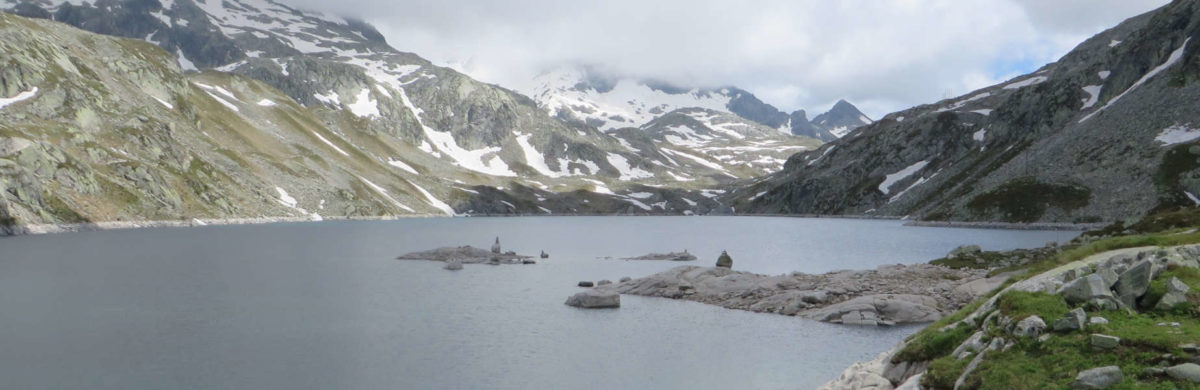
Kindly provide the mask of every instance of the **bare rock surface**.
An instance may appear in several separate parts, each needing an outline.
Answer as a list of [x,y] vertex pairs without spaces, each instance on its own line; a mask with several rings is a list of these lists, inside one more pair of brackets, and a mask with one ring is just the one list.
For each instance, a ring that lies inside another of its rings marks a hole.
[[693,261],[697,259],[697,257],[691,254],[686,249],[682,252],[671,252],[663,254],[657,253],[652,253],[640,256],[624,258],[620,260],[634,260],[657,261]]
[[[988,292],[990,285],[1000,286],[1004,279],[985,280],[986,270],[956,270],[931,264],[882,266],[874,270],[858,271],[840,271],[817,275],[798,273],[774,276],[762,275],[716,267],[681,266],[654,275],[596,288],[626,294],[689,300],[734,309],[798,316],[826,322],[863,325],[886,325],[931,322]],[[958,288],[978,281],[987,281],[968,288]]]

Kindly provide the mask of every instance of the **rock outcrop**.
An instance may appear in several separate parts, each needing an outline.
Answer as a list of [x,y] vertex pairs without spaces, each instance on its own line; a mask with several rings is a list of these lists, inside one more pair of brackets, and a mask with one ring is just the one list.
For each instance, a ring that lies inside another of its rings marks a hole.
[[693,261],[697,259],[694,255],[690,254],[686,249],[682,252],[671,252],[663,254],[661,253],[652,253],[640,256],[624,258],[620,260],[634,260],[657,261]]
[[956,288],[965,284],[985,279],[986,270],[955,270],[938,265],[885,266],[866,271],[841,271],[818,275],[795,273],[788,275],[768,276],[716,267],[681,266],[647,277],[620,282],[602,288],[624,294],[682,299],[710,304],[733,309],[783,314],[836,323],[866,325],[885,325],[930,322],[987,292],[977,290]]
[[569,306],[591,309],[602,308],[616,308],[620,307],[620,295],[616,293],[596,290],[588,290],[571,296],[566,300],[565,304]]

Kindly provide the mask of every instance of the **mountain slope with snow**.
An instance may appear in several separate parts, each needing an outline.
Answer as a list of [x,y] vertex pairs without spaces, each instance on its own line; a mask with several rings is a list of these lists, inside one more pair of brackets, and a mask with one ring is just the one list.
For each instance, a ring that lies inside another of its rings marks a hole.
[[814,138],[826,141],[833,140],[858,127],[871,122],[849,102],[841,101],[830,111],[810,122],[802,109],[789,115],[761,101],[751,93],[734,87],[712,88],[684,88],[650,80],[606,76],[590,68],[564,66],[542,74],[533,83],[534,87],[526,93],[537,101],[539,106],[550,115],[566,121],[590,125],[605,131],[626,127],[640,127],[669,112],[686,108],[698,108],[735,115],[745,120],[776,129],[781,133]]
[[1152,211],[1197,206],[1200,192],[1199,136],[1200,118],[1200,64],[1200,11],[1200,0],[1176,0],[1166,7],[1128,20],[1086,41],[1058,61],[1031,73],[963,96],[891,114],[817,150],[791,157],[783,171],[745,184],[724,199],[740,212],[845,214],[910,216],[931,220],[1096,222],[1122,220]]

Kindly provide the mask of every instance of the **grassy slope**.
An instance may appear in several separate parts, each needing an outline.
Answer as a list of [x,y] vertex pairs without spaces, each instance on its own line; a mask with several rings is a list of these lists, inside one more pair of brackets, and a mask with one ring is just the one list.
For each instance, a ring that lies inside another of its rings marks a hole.
[[[1121,366],[1126,379],[1116,389],[1195,389],[1194,385],[1144,373],[1146,368],[1155,367],[1164,354],[1172,354],[1178,363],[1196,357],[1178,348],[1181,344],[1200,343],[1200,270],[1189,268],[1171,268],[1153,282],[1146,299],[1150,303],[1156,302],[1164,293],[1167,279],[1178,277],[1194,289],[1189,295],[1190,304],[1168,312],[1151,311],[1140,314],[1122,312],[1089,312],[1089,316],[1101,316],[1110,320],[1110,324],[1090,326],[1084,330],[1068,332],[1054,332],[1048,341],[1022,340],[1008,350],[990,353],[966,380],[965,388],[992,389],[1046,389],[1069,388],[1079,371],[1109,365]],[[997,271],[1024,270],[1023,279],[1093,255],[1119,249],[1152,246],[1162,247],[1200,243],[1200,232],[1185,227],[1200,225],[1200,210],[1193,209],[1155,215],[1129,227],[1111,227],[1104,233],[1085,234],[1085,240],[1077,240],[1049,256],[1034,256],[1032,262]],[[981,324],[960,323],[991,297],[985,297],[910,337],[906,346],[892,358],[894,363],[932,361],[930,369],[921,382],[928,388],[951,388],[971,359],[959,360],[947,355],[979,329]],[[1012,291],[999,298],[997,307],[1004,315],[1017,320],[1036,314],[1051,324],[1070,309],[1058,295]],[[1093,332],[1122,337],[1121,346],[1111,351],[1097,351],[1091,347],[1089,337]],[[1004,255],[986,252],[977,257],[982,261],[954,261],[942,259],[941,264],[958,267],[986,267],[986,259],[1005,259]],[[1156,324],[1178,322],[1180,327],[1160,326]],[[985,336],[985,343],[989,340],[997,334]]]

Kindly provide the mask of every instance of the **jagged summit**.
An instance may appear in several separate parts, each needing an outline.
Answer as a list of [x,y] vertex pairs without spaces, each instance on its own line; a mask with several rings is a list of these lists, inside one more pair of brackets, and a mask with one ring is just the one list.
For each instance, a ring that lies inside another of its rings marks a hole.
[[855,129],[873,123],[873,121],[859,110],[856,106],[844,100],[839,100],[830,110],[812,119],[812,123],[816,126],[828,132],[839,139]]

